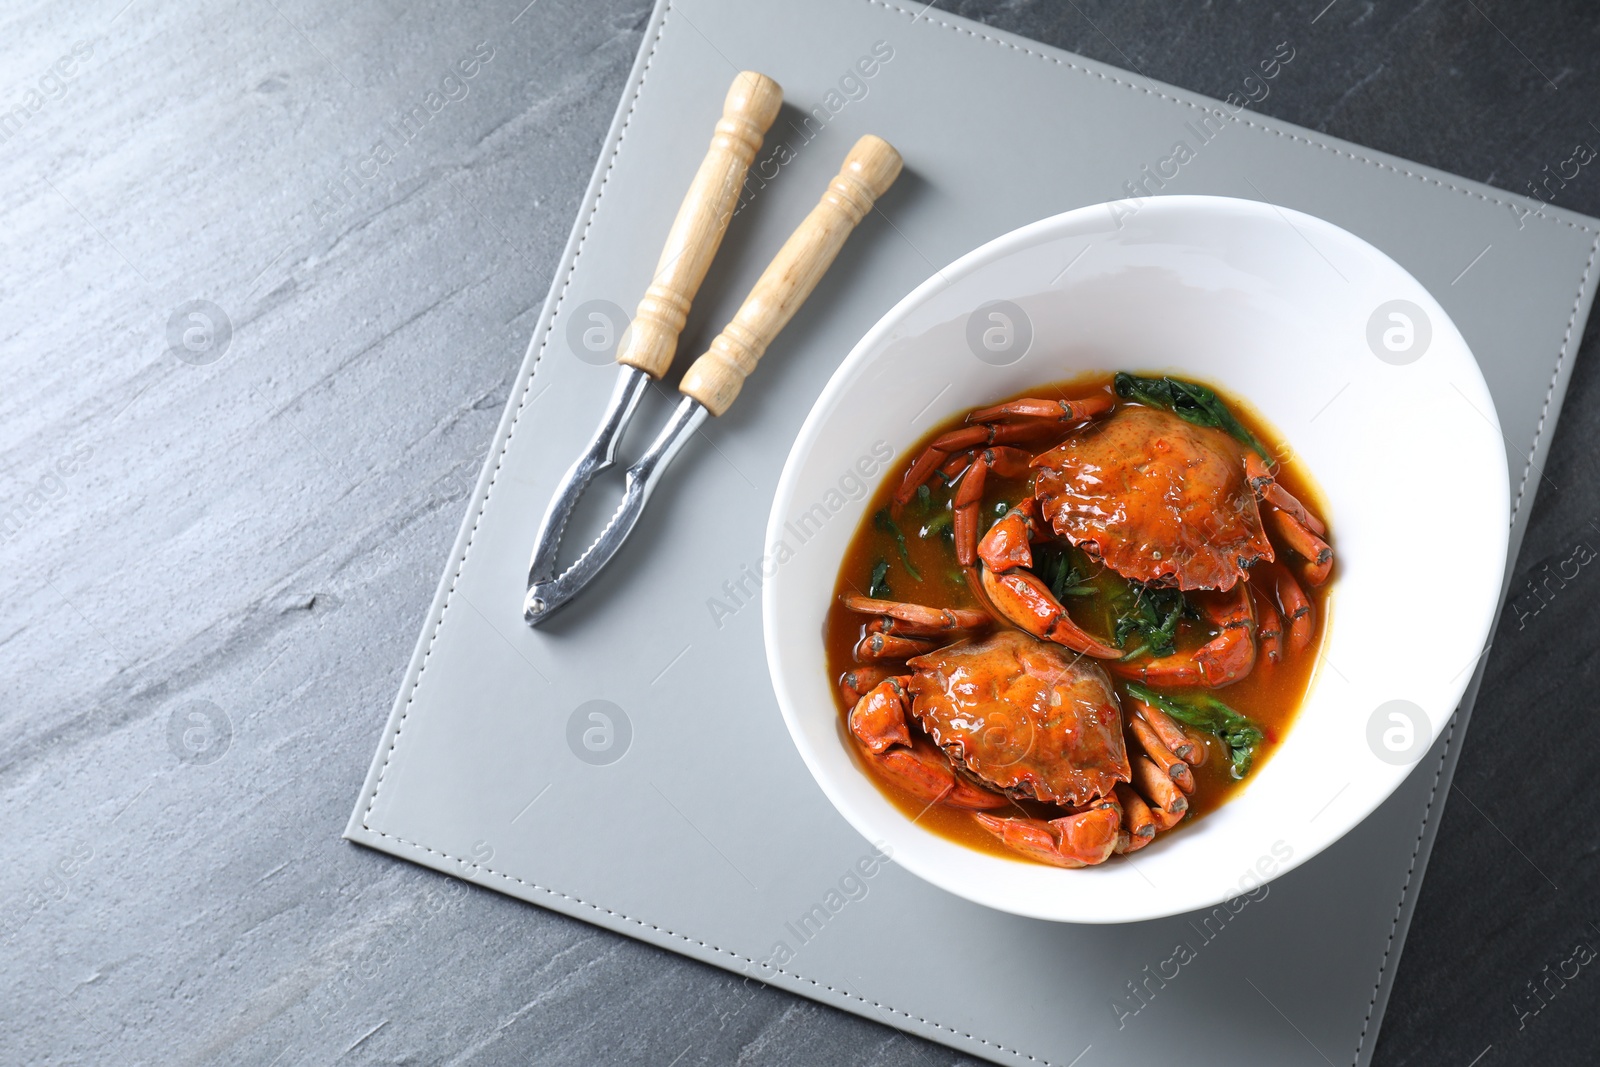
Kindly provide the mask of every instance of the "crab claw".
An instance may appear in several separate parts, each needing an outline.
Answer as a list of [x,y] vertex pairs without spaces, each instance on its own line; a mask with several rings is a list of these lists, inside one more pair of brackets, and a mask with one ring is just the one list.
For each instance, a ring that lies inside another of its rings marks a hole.
[[1086,811],[1046,821],[1029,818],[1006,818],[975,811],[973,818],[986,830],[993,834],[1008,848],[1037,861],[1063,868],[1078,868],[1100,864],[1111,856],[1118,843],[1123,815],[1121,806],[1110,797],[1098,801]]
[[868,692],[892,675],[892,671],[885,668],[873,666],[865,666],[843,673],[839,680],[840,691],[847,703],[853,706]]
[[1096,658],[1114,660],[1122,656],[1123,652],[1098,640],[1077,625],[1042,580],[1029,571],[1018,569],[999,574],[981,567],[980,579],[983,592],[999,613],[1016,626],[1033,635]]
[[1019,567],[1032,567],[1031,543],[1038,538],[1036,498],[1029,496],[1009,511],[989,529],[977,546],[977,554],[987,568],[996,572],[1004,572]]
[[1035,500],[1030,496],[999,520],[978,543],[976,554],[981,563],[979,583],[985,597],[1000,614],[1013,624],[1031,634],[1097,658],[1114,659],[1123,655],[1120,651],[1098,640],[1077,626],[1043,581],[1027,569],[1033,562],[1030,543],[1040,537]]
[[1011,803],[1007,798],[981,789],[955,774],[947,757],[930,743],[917,739],[910,748],[891,749],[878,759],[878,765],[893,781],[918,799],[930,804],[943,803],[953,807],[978,811],[1003,807]]
[[941,802],[960,808],[979,810],[1003,807],[1010,802],[1004,797],[981,789],[957,775],[947,757],[928,741],[912,738],[905,716],[907,696],[906,677],[890,677],[881,682],[857,701],[848,718],[848,728],[864,752],[890,780],[920,800],[930,804]]

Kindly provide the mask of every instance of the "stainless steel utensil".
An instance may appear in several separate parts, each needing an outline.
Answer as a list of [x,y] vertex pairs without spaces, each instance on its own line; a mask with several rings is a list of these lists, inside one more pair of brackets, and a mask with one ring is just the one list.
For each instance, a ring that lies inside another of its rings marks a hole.
[[[707,202],[730,213],[745,169],[712,161],[719,151],[717,138],[676,219],[656,277],[635,315],[630,341],[619,355],[620,375],[602,419],[586,450],[569,469],[542,520],[530,567],[523,617],[536,626],[574,596],[613,557],[632,530],[667,465],[708,416],[725,413],[768,346],[811,293],[855,226],[899,175],[903,161],[886,141],[868,134],[857,142],[816,206],[775,255],[731,321],[689,369],[679,386],[684,398],[648,449],[626,472],[622,502],[599,537],[567,569],[556,575],[556,554],[565,525],[589,480],[614,462],[619,442],[651,377],[659,377],[670,363],[688,308],[725,229],[726,216],[702,226]],[[736,97],[749,98],[738,79],[727,97],[731,111]],[[702,182],[709,166],[724,177]],[[725,111],[717,136],[723,139],[729,111]],[[739,79],[761,79],[746,72]]]

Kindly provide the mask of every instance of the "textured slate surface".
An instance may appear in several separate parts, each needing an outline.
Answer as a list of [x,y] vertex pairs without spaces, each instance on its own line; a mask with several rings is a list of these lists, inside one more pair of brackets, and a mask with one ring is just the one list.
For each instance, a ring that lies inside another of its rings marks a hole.
[[[0,19],[0,239],[0,642],[8,700],[0,704],[0,966],[9,1026],[0,1029],[0,1062],[142,1062],[935,1063],[967,1062],[949,1051],[349,845],[338,839],[632,59],[647,5],[550,0],[440,12],[369,2],[338,13],[296,0],[175,12],[144,0],[14,8]],[[1391,1000],[1374,1063],[1589,1063],[1600,1040],[1600,980],[1577,946],[1600,947],[1595,827],[1585,817],[1586,755],[1600,740],[1591,710],[1600,501],[1594,447],[1600,389],[1589,328]],[[1155,4],[964,3],[952,10],[1195,90],[1223,96],[1262,48],[1290,39],[1298,61],[1258,107],[1264,112],[1526,194],[1542,180],[1558,205],[1600,215],[1600,157],[1595,111],[1600,22],[1584,4],[1425,3],[1398,10],[1344,0],[1292,9],[1253,0],[1172,14]],[[185,314],[194,299],[214,302],[232,327],[208,336]]]

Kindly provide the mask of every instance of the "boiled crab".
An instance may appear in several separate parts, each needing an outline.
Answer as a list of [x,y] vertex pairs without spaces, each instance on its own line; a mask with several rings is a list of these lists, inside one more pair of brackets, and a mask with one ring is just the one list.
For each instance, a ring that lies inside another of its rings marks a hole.
[[[921,801],[971,810],[977,822],[1012,850],[1057,867],[1080,867],[1100,863],[1116,852],[1133,852],[1184,817],[1195,782],[1188,763],[1203,760],[1205,747],[1159,710],[1132,700],[1137,714],[1127,722],[1137,749],[1131,757],[1124,736],[1124,716],[1109,676],[1095,661],[1069,655],[1062,646],[1010,629],[977,636],[992,620],[986,613],[848,596],[843,601],[850,610],[876,616],[862,644],[890,636],[924,649],[908,659],[906,675],[870,667],[846,674],[841,688],[852,706],[846,725],[863,752],[892,781]],[[1051,819],[996,814],[1020,799],[1060,805],[1066,813]],[[912,718],[922,733],[911,732]]]
[[[1121,660],[1124,652],[1078,626],[1043,581],[1031,571],[1033,545],[1054,538],[1067,541],[1127,580],[1184,591],[1214,633],[1198,648],[1136,663],[1113,663],[1114,673],[1154,684],[1217,687],[1241,679],[1253,669],[1259,649],[1271,661],[1281,655],[1284,620],[1288,619],[1288,647],[1298,652],[1310,644],[1310,601],[1289,569],[1276,561],[1267,523],[1301,562],[1301,578],[1315,587],[1327,580],[1334,560],[1323,523],[1279,484],[1261,456],[1218,428],[1193,424],[1162,408],[1116,404],[1109,394],[1079,400],[1023,399],[973,412],[966,427],[938,437],[908,470],[895,499],[903,505],[936,470],[961,480],[953,499],[956,555],[981,599],[1028,633],[1102,660]],[[979,538],[976,526],[986,480],[991,471],[1003,477],[1033,476],[1031,495]],[[1068,436],[1042,454],[1033,457],[1015,444],[1058,434],[1065,425]]]

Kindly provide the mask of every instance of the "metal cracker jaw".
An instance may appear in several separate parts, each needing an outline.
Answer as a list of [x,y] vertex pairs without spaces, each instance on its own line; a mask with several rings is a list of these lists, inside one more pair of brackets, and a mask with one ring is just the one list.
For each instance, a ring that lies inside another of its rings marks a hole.
[[748,168],[778,112],[783,96],[776,81],[748,70],[735,77],[708,150],[671,227],[652,282],[638,306],[623,349],[618,352],[619,375],[606,409],[587,447],[568,470],[542,518],[530,565],[523,619],[532,627],[541,623],[579,592],[614,556],[633,529],[666,467],[708,416],[724,414],[769,345],[813,291],[853,229],[900,174],[902,160],[892,145],[869,134],[856,142],[820,200],[776,254],[729,323],[688,370],[679,386],[683,398],[647,450],[626,472],[622,501],[597,539],[565,570],[556,574],[556,555],[565,527],[581,495],[594,476],[613,465],[620,441],[646,387],[669,368],[692,302],[721,243]]

